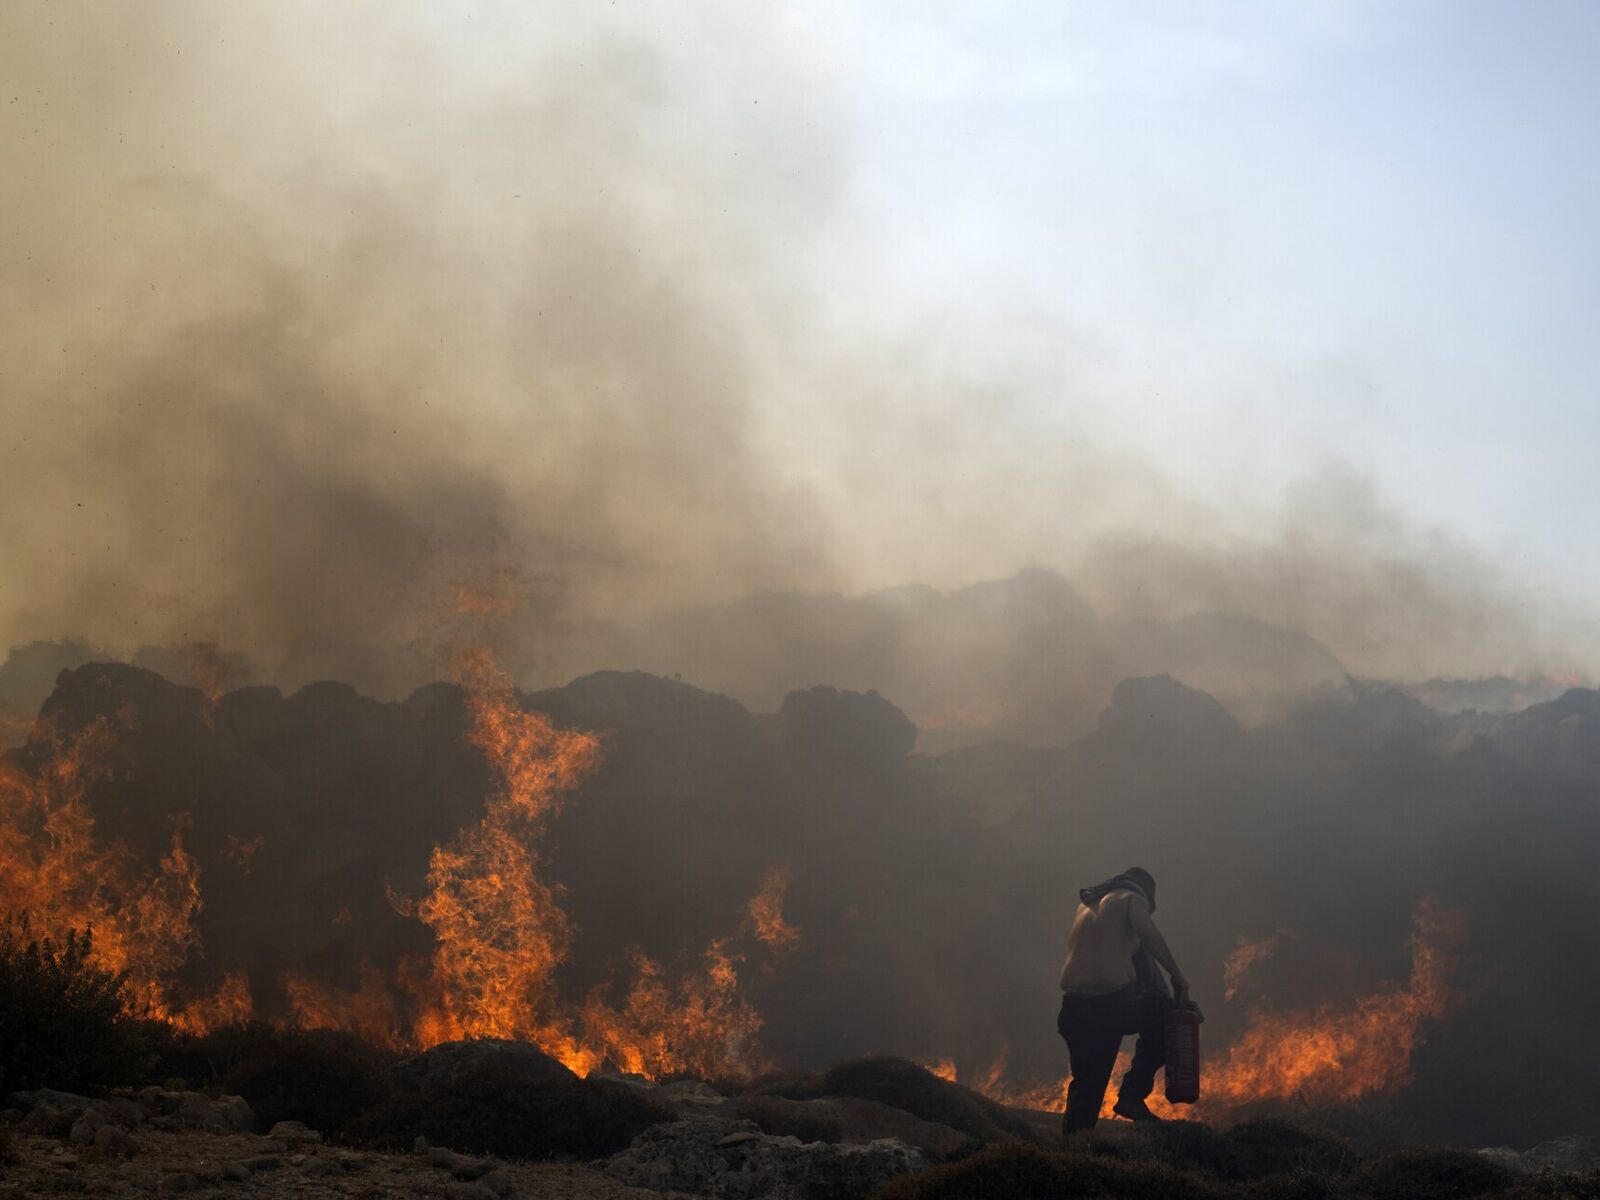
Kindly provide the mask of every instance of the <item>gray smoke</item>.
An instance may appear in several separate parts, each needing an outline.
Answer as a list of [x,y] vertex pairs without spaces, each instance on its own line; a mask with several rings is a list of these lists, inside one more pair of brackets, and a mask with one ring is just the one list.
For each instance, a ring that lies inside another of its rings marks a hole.
[[[1048,693],[1056,710],[1091,714],[1125,665],[1160,666],[1170,623],[1216,614],[1310,638],[1349,671],[1409,678],[1587,668],[1590,647],[1463,546],[1401,528],[1358,478],[1321,476],[1283,510],[1218,515],[1190,502],[1149,465],[1109,451],[1043,412],[1090,412],[1097,400],[1069,369],[1036,370],[996,329],[948,329],[933,312],[880,323],[914,330],[888,345],[844,320],[835,221],[850,176],[848,123],[826,73],[785,18],[731,6],[672,11],[563,5],[459,12],[372,5],[163,3],[133,6],[8,5],[0,15],[0,209],[0,385],[7,570],[0,579],[0,644],[83,638],[127,658],[141,646],[217,644],[287,685],[330,674],[393,695],[439,673],[463,586],[489,608],[502,656],[530,683],[607,664],[624,649],[758,700],[810,682],[814,666],[745,652],[750,638],[856,644],[885,677],[828,681],[887,686],[948,655],[919,718],[983,723],[984,692]],[[1007,632],[1008,611],[968,597],[856,636],[852,602],[835,606],[836,630],[759,620],[739,639],[660,647],[663,616],[776,595],[851,597],[914,580],[947,592],[1030,565],[1065,573],[1075,596],[1037,630],[1094,629],[1042,679],[1033,642]]]

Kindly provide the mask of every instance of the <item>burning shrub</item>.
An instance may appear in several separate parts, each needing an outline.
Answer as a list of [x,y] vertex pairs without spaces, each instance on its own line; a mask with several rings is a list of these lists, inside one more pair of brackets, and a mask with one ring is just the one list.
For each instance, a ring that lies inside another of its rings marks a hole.
[[[226,1087],[244,1097],[267,1127],[280,1120],[298,1120],[324,1133],[335,1133],[357,1115],[383,1102],[391,1091],[387,1075],[389,1056],[355,1035],[336,1030],[277,1031],[245,1056],[225,1076]],[[246,1027],[235,1035],[243,1042],[255,1036],[259,1027]]]
[[0,923],[0,1095],[25,1088],[49,1086],[72,1091],[136,1081],[150,1057],[138,1023],[128,1012],[125,973],[112,973],[93,964],[91,930],[69,930],[62,941],[32,935],[25,918],[10,918]]
[[875,1200],[1058,1200],[1062,1197],[1089,1196],[1118,1200],[1221,1200],[1223,1193],[1205,1179],[1153,1164],[1112,1160],[1096,1156],[1046,1150],[1014,1141],[988,1147],[966,1158],[894,1180],[876,1194]]
[[408,1091],[352,1122],[345,1131],[350,1138],[382,1147],[407,1148],[418,1135],[458,1151],[521,1158],[546,1158],[563,1154],[586,1158],[611,1154],[626,1147],[644,1128],[675,1119],[675,1114],[626,1084],[563,1077],[532,1062],[503,1056],[496,1060],[477,1062],[429,1082],[417,1091]]
[[1034,1141],[1035,1132],[1001,1105],[955,1083],[942,1079],[915,1063],[894,1057],[872,1057],[839,1064],[828,1071],[821,1082],[824,1094],[854,1096],[887,1104],[929,1121],[941,1123],[986,1143],[1012,1138]]
[[1389,1153],[1361,1164],[1350,1180],[1350,1191],[1364,1200],[1459,1200],[1488,1195],[1508,1188],[1515,1178],[1506,1168],[1470,1151],[1414,1148]]
[[839,1142],[843,1136],[843,1121],[835,1114],[818,1110],[804,1103],[775,1096],[752,1096],[739,1099],[734,1106],[735,1119],[752,1121],[765,1133],[776,1136],[792,1136],[804,1143],[817,1142]]

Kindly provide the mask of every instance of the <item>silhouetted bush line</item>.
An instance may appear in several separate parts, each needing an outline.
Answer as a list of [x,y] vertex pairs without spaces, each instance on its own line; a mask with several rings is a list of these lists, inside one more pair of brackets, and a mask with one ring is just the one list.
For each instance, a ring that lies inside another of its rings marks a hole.
[[0,1097],[14,1090],[45,1087],[79,1091],[135,1082],[143,1076],[151,1062],[150,1048],[140,1024],[128,1010],[127,977],[96,966],[92,960],[92,930],[69,930],[61,941],[34,934],[26,916],[14,914],[0,920]]

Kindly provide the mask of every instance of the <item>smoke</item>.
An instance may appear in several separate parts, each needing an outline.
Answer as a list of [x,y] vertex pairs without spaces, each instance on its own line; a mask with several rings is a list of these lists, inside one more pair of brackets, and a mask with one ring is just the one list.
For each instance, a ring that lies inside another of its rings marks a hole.
[[[0,315],[0,500],[12,518],[0,598],[0,640],[84,638],[125,655],[144,645],[216,643],[287,685],[330,674],[391,695],[437,674],[458,587],[491,588],[500,606],[501,656],[532,682],[599,665],[600,647],[639,643],[654,614],[775,593],[857,593],[913,580],[948,589],[1036,565],[1063,571],[1100,622],[1163,621],[1217,611],[1308,634],[1354,672],[1403,676],[1586,667],[1569,630],[1448,536],[1408,532],[1357,477],[1318,477],[1283,508],[1207,509],[1103,432],[1119,398],[1103,393],[1070,331],[962,326],[932,310],[857,323],[849,269],[850,124],[830,62],[805,18],[718,4],[673,11],[582,6],[210,5],[169,0],[136,8],[10,4],[0,16],[1,140]],[[970,659],[1029,659],[1029,644],[949,625]],[[777,692],[815,679],[729,678],[740,694]],[[939,652],[925,629],[903,652]]]

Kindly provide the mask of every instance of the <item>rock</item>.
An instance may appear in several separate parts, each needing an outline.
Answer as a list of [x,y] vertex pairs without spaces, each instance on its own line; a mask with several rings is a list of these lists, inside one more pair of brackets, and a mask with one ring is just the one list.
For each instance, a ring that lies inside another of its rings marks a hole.
[[138,1149],[137,1142],[126,1130],[109,1123],[101,1125],[95,1132],[92,1143],[102,1158],[132,1158]]
[[170,1115],[185,1128],[208,1130],[214,1132],[226,1132],[230,1130],[229,1120],[213,1101],[201,1093],[193,1092],[176,1093],[176,1102]]
[[18,1125],[20,1132],[50,1136],[62,1136],[67,1134],[76,1119],[76,1114],[49,1103],[40,1103],[30,1110],[28,1114]]
[[1600,1138],[1582,1135],[1570,1135],[1539,1144],[1524,1152],[1519,1152],[1509,1147],[1496,1147],[1478,1150],[1479,1154],[1507,1168],[1524,1173],[1535,1174],[1546,1172],[1561,1174],[1576,1173],[1600,1169]]
[[465,1157],[445,1147],[432,1147],[426,1151],[426,1156],[430,1165],[454,1173],[457,1167],[468,1161]]
[[174,1194],[192,1191],[200,1186],[199,1180],[192,1174],[185,1172],[176,1172],[163,1178],[160,1188],[161,1192]]
[[628,1149],[612,1157],[603,1168],[608,1176],[628,1185],[659,1191],[680,1191],[727,1200],[799,1200],[818,1195],[867,1195],[894,1177],[929,1165],[926,1153],[889,1138],[863,1144],[841,1145],[765,1135],[751,1122],[733,1122],[706,1117],[658,1125],[640,1134]]
[[510,1194],[515,1188],[515,1179],[511,1172],[503,1167],[496,1167],[476,1182],[492,1191],[496,1196],[504,1197]]
[[214,1108],[222,1117],[232,1131],[244,1133],[253,1131],[256,1127],[257,1119],[249,1104],[243,1097],[235,1095],[225,1095],[213,1103]]
[[476,1180],[494,1170],[495,1165],[492,1161],[469,1158],[443,1147],[433,1147],[426,1153],[430,1165],[447,1171],[456,1179],[468,1181]]
[[320,1132],[310,1129],[299,1121],[279,1121],[269,1130],[268,1137],[289,1147],[320,1144],[322,1137]]
[[231,1162],[222,1165],[222,1178],[229,1182],[247,1182],[252,1176],[252,1170],[242,1162]]
[[276,1154],[262,1154],[240,1160],[239,1165],[245,1168],[252,1173],[273,1171],[281,1168],[283,1162]]
[[315,1178],[322,1177],[336,1173],[339,1169],[336,1163],[329,1159],[317,1156],[307,1156],[300,1167],[301,1173],[308,1177]]
[[265,1136],[256,1139],[255,1148],[263,1154],[281,1154],[288,1151],[288,1143],[282,1140]]
[[97,1110],[89,1109],[76,1119],[70,1128],[69,1139],[73,1143],[86,1145],[94,1143],[97,1132],[108,1125],[104,1118]]
[[143,1124],[145,1117],[143,1108],[132,1099],[124,1096],[115,1096],[100,1100],[94,1101],[95,1108],[111,1123],[125,1129],[133,1129]]

